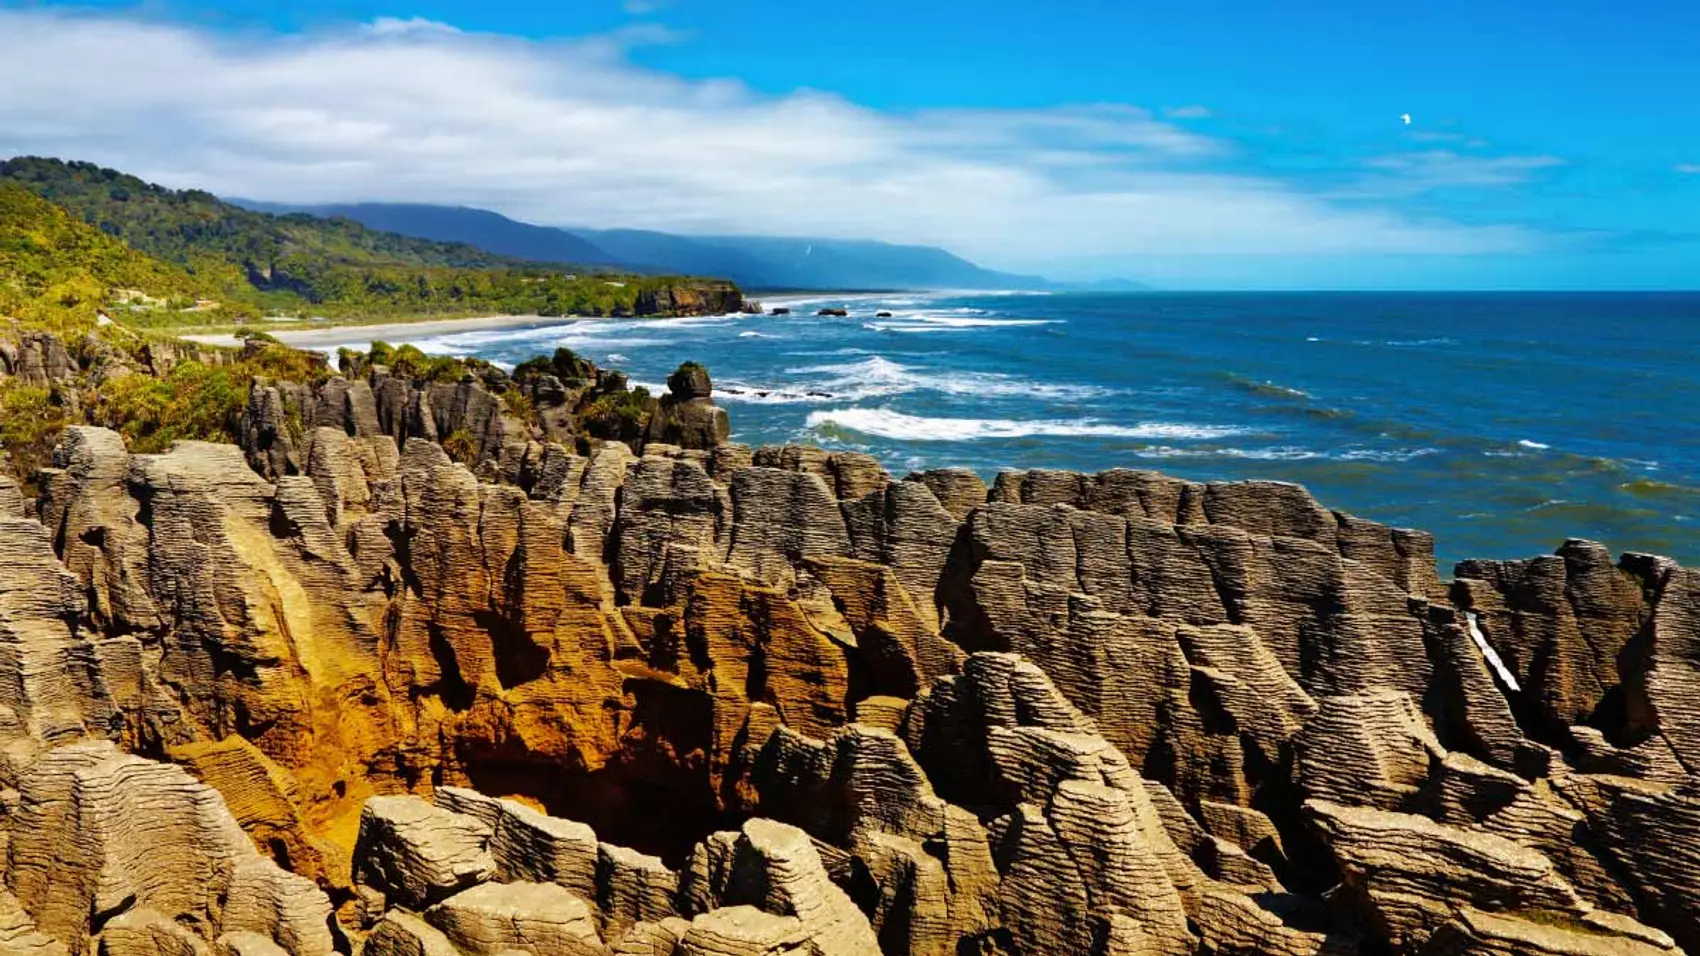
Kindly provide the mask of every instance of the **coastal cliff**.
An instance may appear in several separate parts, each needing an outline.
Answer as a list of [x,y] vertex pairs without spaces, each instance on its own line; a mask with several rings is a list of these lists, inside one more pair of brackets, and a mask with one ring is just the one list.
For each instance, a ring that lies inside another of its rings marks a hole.
[[[0,951],[40,953],[894,953],[1656,954],[1700,950],[1700,576],[1667,560],[1576,541],[1528,562],[1464,562],[1443,582],[1429,536],[1330,512],[1296,484],[1195,483],[1145,471],[973,473],[941,469],[896,477],[862,453],[731,444],[705,369],[683,366],[661,400],[568,353],[506,372],[373,350],[301,379],[253,378],[225,443],[181,441],[144,455],[109,428],[72,423],[54,440],[44,469],[0,481]],[[34,338],[6,353],[6,372],[87,397],[91,371],[55,342]]]

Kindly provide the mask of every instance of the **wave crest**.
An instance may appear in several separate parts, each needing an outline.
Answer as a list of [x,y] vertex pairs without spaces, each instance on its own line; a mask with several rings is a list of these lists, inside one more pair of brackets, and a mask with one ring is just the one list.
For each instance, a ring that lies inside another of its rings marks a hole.
[[1068,420],[1033,420],[934,418],[911,415],[884,408],[849,408],[815,411],[805,420],[808,428],[818,430],[833,427],[894,440],[915,441],[964,441],[1034,437],[1091,437],[1135,439],[1206,440],[1242,434],[1244,430],[1236,427],[1157,422],[1123,425],[1100,422],[1092,419]]

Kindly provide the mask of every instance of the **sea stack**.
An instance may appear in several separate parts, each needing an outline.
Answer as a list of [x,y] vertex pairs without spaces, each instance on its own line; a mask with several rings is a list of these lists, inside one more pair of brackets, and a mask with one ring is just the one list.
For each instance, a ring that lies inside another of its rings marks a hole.
[[647,441],[679,446],[684,449],[703,450],[710,449],[726,441],[730,434],[730,422],[725,410],[714,405],[711,398],[712,385],[707,369],[696,362],[685,362],[667,380],[669,394],[661,398],[657,410],[652,417],[645,437]]

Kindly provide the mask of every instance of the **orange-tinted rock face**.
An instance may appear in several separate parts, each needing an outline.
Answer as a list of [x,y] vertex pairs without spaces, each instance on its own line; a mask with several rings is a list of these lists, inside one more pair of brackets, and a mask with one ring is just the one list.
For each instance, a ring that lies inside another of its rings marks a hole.
[[[970,475],[936,471],[896,482],[866,456],[814,450],[603,446],[590,458],[528,437],[506,452],[498,414],[475,474],[364,381],[314,398],[327,413],[285,450],[186,443],[163,455],[130,455],[109,431],[69,430],[35,500],[0,518],[0,781],[11,837],[0,916],[86,952],[113,921],[108,949],[184,930],[204,943],[246,932],[294,954],[367,937],[375,951],[433,952],[444,946],[643,952],[1243,952],[1653,952],[1700,945],[1699,846],[1700,583],[1672,563],[1568,543],[1556,559],[1462,566],[1448,598],[1425,537],[1330,513],[1293,485],[1196,485],[1145,472],[1006,473],[988,490]],[[200,881],[243,893],[239,913],[208,910],[167,881],[96,906],[44,890],[43,838],[73,839],[58,793],[109,821],[62,878],[165,865],[122,841],[110,821],[157,811],[195,850]],[[479,421],[474,402],[431,392],[428,412]],[[330,944],[301,928],[334,906],[340,926]],[[62,748],[107,739],[136,754]],[[124,802],[132,777],[159,796]]]

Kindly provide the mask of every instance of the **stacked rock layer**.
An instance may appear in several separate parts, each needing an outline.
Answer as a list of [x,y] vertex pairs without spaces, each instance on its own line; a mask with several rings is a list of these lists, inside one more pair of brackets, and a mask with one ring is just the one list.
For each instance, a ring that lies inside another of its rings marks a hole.
[[478,470],[455,463],[379,381],[336,379],[289,397],[262,383],[252,406],[305,409],[299,435],[254,427],[241,447],[183,442],[164,455],[134,455],[103,429],[68,429],[34,496],[0,482],[0,953],[481,954],[1010,953],[1651,954],[1700,949],[1700,576],[1666,560],[1575,541],[1529,562],[1466,562],[1443,584],[1427,537],[1328,511],[1292,484],[1193,484],[1146,471],[1004,473],[990,487],[961,470],[893,477],[863,454],[729,445],[705,385],[686,381],[641,455],[611,443],[586,456],[491,425]]

